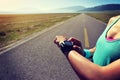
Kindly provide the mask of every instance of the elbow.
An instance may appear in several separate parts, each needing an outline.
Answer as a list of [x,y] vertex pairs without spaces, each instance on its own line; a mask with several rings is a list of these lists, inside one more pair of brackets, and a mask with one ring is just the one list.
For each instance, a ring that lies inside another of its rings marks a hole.
[[103,68],[98,66],[98,67],[95,72],[94,70],[93,73],[87,77],[87,80],[109,80],[107,79],[106,78],[104,74],[104,69]]
[[100,67],[100,65],[98,69],[93,76],[88,79],[89,80],[111,80],[108,76],[106,70],[106,68],[104,67]]

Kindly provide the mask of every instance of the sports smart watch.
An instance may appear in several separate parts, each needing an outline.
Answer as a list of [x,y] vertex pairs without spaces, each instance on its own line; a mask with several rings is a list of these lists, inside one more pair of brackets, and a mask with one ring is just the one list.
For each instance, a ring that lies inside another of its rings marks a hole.
[[63,41],[59,42],[59,45],[62,52],[67,56],[69,52],[69,51],[73,50],[73,42],[69,41]]

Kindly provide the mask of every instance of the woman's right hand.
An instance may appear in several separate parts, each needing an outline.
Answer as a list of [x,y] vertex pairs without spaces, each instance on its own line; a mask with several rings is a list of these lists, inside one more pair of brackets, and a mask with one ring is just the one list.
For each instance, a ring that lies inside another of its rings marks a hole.
[[81,41],[75,38],[72,37],[67,40],[73,42],[73,49],[82,55],[84,54],[84,52],[82,46]]
[[67,40],[73,42],[73,44],[77,46],[82,47],[81,41],[73,37],[72,37]]

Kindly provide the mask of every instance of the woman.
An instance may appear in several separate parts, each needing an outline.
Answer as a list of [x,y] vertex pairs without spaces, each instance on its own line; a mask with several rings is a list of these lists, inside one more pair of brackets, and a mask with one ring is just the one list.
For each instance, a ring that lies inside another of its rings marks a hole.
[[110,19],[108,24],[107,27],[103,33],[99,38],[96,44],[96,47],[93,48],[88,50],[86,49],[83,50],[80,41],[74,38],[72,38],[68,39],[63,36],[56,36],[55,40],[54,41],[66,56],[76,72],[77,72],[80,78],[80,80],[120,80],[120,16],[117,16]]

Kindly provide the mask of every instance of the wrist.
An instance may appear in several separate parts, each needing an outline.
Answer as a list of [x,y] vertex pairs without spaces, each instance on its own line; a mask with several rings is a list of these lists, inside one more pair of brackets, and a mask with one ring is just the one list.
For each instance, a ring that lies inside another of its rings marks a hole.
[[63,52],[67,57],[69,53],[72,49],[73,51],[73,42],[72,42],[65,40],[66,41],[61,41],[59,42],[59,46],[62,52]]
[[75,50],[71,50],[68,55],[68,59],[70,56],[76,56],[80,55],[83,56],[80,54]]

